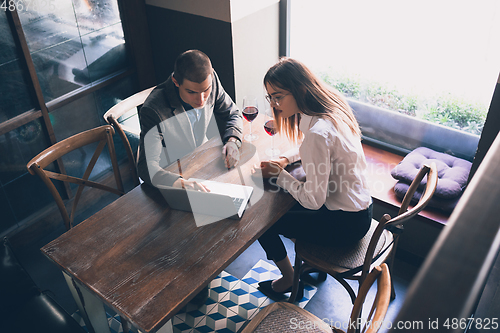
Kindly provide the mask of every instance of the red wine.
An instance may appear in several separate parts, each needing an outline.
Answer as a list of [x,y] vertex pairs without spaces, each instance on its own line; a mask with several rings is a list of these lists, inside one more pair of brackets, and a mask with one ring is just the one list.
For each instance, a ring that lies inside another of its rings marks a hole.
[[242,113],[246,120],[250,122],[251,122],[256,118],[258,114],[258,110],[257,108],[253,106],[248,106],[250,107],[245,107],[245,108]]
[[264,128],[267,134],[271,135],[269,136],[274,136],[277,132],[277,131],[274,120],[269,120],[265,123]]

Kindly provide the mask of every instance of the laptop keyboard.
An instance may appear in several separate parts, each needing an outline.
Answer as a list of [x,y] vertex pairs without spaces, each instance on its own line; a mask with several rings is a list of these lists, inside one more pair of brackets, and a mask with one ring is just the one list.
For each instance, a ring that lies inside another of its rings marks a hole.
[[233,202],[237,210],[238,212],[240,208],[243,203],[243,198],[238,198],[232,197]]

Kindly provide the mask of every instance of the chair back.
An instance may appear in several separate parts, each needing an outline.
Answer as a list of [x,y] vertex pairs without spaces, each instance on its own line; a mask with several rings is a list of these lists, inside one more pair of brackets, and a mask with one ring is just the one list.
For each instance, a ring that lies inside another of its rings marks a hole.
[[135,109],[137,112],[137,107],[141,106],[154,88],[152,87],[135,94],[116,104],[105,113],[103,117],[108,124],[112,125],[122,141],[126,151],[135,185],[139,185],[139,179],[136,167],[136,160],[129,141],[125,133],[126,132],[133,133],[139,137],[140,131],[125,125],[118,123],[119,118]]
[[[38,175],[48,188],[55,200],[61,214],[67,231],[73,226],[73,221],[77,206],[83,191],[86,186],[100,189],[119,195],[124,195],[124,189],[116,157],[115,149],[112,137],[114,133],[113,127],[109,125],[105,125],[79,133],[57,143],[43,151],[31,160],[27,165],[28,171],[33,175]],[[97,147],[82,177],[83,178],[74,177],[44,169],[56,160],[73,151],[97,142]],[[116,184],[116,188],[96,182],[88,180],[93,169],[106,144],[107,144],[112,165]],[[77,184],[78,188],[74,197],[70,215],[68,212],[61,196],[51,179],[58,180],[64,182]]]
[[[370,241],[365,258],[362,270],[362,277],[359,282],[362,283],[364,279],[363,277],[367,275],[373,262],[373,257],[376,247],[384,229],[391,228],[397,228],[404,222],[415,216],[424,209],[432,197],[436,189],[438,180],[438,174],[435,162],[430,165],[423,165],[415,178],[412,182],[402,201],[402,203],[397,216],[393,218],[388,214],[384,214],[380,220],[378,225]],[[427,183],[424,191],[418,203],[408,211],[408,209],[410,202],[423,179],[427,174]]]
[[[374,333],[378,331],[382,325],[389,306],[391,294],[391,280],[388,266],[385,263],[380,266],[376,266],[367,276],[360,288],[352,309],[350,320],[350,324],[347,333],[361,332],[370,333]],[[376,280],[377,282],[377,292],[370,310],[367,316],[361,317],[362,309],[367,295],[371,287]]]

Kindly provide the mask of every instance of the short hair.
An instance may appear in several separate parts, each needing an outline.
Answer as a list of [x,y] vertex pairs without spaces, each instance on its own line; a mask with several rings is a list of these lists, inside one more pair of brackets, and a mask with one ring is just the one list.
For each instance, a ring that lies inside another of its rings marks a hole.
[[174,65],[174,77],[179,84],[183,83],[184,79],[194,82],[199,83],[203,82],[213,71],[210,59],[206,54],[198,50],[189,50],[180,54],[177,58]]

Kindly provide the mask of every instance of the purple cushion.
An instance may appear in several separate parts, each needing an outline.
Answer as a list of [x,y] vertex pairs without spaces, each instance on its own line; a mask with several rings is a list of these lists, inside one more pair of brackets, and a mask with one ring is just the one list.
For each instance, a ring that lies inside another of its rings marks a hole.
[[[463,159],[458,158],[444,153],[440,153],[425,147],[419,147],[411,152],[391,171],[391,175],[396,179],[404,183],[410,184],[417,174],[422,165],[435,162],[438,170],[438,183],[434,196],[445,199],[451,199],[460,197],[466,185],[472,163]],[[427,179],[425,176],[419,188],[425,187]]]
[[[443,211],[447,213],[451,213],[459,201],[460,197],[453,198],[449,199],[445,199],[433,196],[428,203],[427,207],[432,207]],[[398,181],[394,187],[395,195],[402,200],[408,189],[410,185],[402,182]],[[422,194],[422,190],[417,189],[414,194],[411,203],[416,204],[420,198]]]

